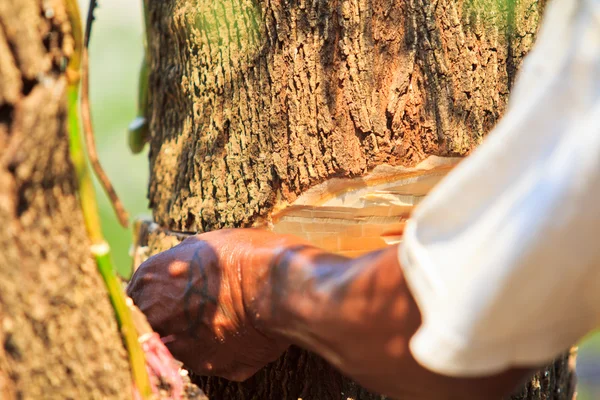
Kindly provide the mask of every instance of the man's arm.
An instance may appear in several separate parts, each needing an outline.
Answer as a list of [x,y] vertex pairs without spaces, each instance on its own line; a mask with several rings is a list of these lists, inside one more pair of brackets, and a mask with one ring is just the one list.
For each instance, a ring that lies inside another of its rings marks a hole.
[[411,355],[408,344],[421,323],[420,312],[407,286],[398,261],[398,250],[395,246],[383,251],[372,253],[357,259],[350,259],[326,253],[314,248],[293,247],[280,253],[271,267],[268,288],[249,309],[254,310],[254,324],[268,335],[282,336],[293,343],[318,353],[346,374],[373,390],[399,398],[422,399],[498,399],[514,390],[533,370],[515,369],[493,376],[481,378],[452,378],[433,373],[418,364]]
[[351,259],[324,252],[293,237],[252,229],[238,229],[211,232],[193,237],[170,250],[151,258],[138,269],[128,288],[128,293],[147,316],[154,329],[169,340],[168,345],[172,353],[196,373],[223,376],[230,379],[243,380],[280,355],[291,343],[316,352],[349,376],[374,391],[398,398],[442,400],[447,399],[493,399],[512,391],[527,374],[526,370],[514,370],[483,378],[450,378],[430,372],[415,361],[408,348],[409,340],[421,323],[420,313],[404,280],[395,247],[356,259]]

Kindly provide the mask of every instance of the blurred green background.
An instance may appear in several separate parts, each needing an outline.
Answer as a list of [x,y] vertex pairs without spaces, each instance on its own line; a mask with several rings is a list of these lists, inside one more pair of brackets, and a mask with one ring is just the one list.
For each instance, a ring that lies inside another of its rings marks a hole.
[[[96,11],[96,21],[93,27],[90,48],[90,90],[92,113],[98,151],[101,162],[132,219],[137,217],[151,215],[146,197],[149,171],[147,148],[143,154],[134,155],[130,152],[127,143],[127,127],[136,115],[138,76],[143,54],[143,43],[141,11],[141,0],[99,0],[100,4]],[[131,230],[124,229],[119,224],[106,197],[96,181],[96,186],[104,233],[110,244],[118,271],[123,277],[129,277],[131,269],[131,259],[129,252],[131,241]],[[86,14],[89,0],[80,0],[82,15]]]
[[[100,0],[100,6],[96,12],[97,21],[94,25],[90,50],[91,74],[91,100],[98,152],[103,166],[132,218],[151,215],[146,198],[149,170],[147,151],[134,156],[128,149],[127,140],[127,125],[135,117],[138,73],[142,57],[142,29],[141,0]],[[578,400],[600,400],[600,332],[582,342],[578,359],[579,393]],[[97,184],[103,229],[112,249],[118,272],[125,277],[129,276],[131,269],[131,258],[129,254],[131,243],[131,231],[120,227],[106,198]],[[86,13],[88,0],[80,0],[82,13]]]

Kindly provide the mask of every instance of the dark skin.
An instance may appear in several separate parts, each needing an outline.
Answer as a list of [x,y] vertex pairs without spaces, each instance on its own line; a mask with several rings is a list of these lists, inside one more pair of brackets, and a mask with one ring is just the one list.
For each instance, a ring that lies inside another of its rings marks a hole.
[[167,342],[172,354],[197,374],[219,376],[238,381],[247,379],[268,363],[278,358],[290,345],[294,344],[318,353],[345,374],[373,391],[396,398],[416,400],[473,399],[498,399],[509,394],[535,371],[536,367],[525,369],[512,369],[496,375],[477,378],[452,378],[433,373],[415,362],[407,345],[422,321],[419,310],[405,282],[398,260],[396,246],[355,259],[338,256],[316,248],[296,237],[253,229],[234,229],[214,231],[189,238],[179,245],[147,260],[135,273],[127,289],[129,295],[148,318],[151,325]]

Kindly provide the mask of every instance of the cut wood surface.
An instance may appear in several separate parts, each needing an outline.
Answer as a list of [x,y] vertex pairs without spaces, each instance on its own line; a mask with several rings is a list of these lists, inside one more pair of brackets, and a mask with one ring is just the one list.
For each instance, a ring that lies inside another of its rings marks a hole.
[[379,165],[367,174],[357,178],[333,178],[313,187],[305,192],[290,205],[279,205],[280,211],[274,210],[267,222],[255,224],[279,233],[292,234],[303,237],[317,246],[338,254],[354,257],[401,242],[405,223],[410,217],[412,210],[451,169],[460,159],[431,156],[413,168],[399,166]]

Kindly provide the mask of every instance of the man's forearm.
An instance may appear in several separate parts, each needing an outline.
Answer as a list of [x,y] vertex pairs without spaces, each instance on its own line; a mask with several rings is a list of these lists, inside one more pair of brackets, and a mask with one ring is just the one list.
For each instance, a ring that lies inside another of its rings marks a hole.
[[[420,322],[418,310],[405,286],[394,250],[374,253],[358,259],[350,259],[313,249],[297,249],[287,251],[279,256],[272,270],[270,287],[277,288],[271,299],[273,306],[272,320],[268,325],[272,331],[291,337],[296,344],[306,347],[321,354],[339,368],[354,370],[356,366],[348,359],[351,355],[363,364],[365,357],[372,357],[375,361],[386,355],[383,349],[389,346],[393,353],[405,351],[405,333],[415,331]],[[373,354],[373,347],[377,347],[379,354]],[[373,341],[377,335],[377,346]]]
[[398,260],[396,247],[373,253],[357,259],[350,259],[324,252],[311,247],[298,247],[285,250],[275,259],[269,270],[270,292],[262,295],[263,302],[257,308],[256,323],[268,336],[281,337],[321,355],[343,372],[373,390],[397,397],[406,396],[411,399],[490,399],[497,398],[514,388],[518,381],[527,375],[526,370],[513,370],[497,376],[473,379],[458,379],[437,375],[420,366],[412,357],[408,347],[409,340],[418,328],[421,320],[419,310],[406,284]]

